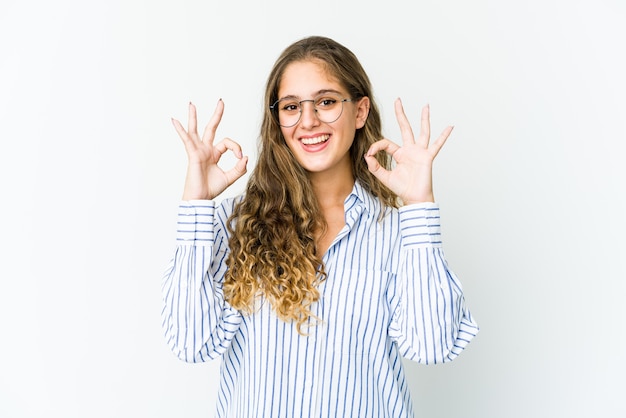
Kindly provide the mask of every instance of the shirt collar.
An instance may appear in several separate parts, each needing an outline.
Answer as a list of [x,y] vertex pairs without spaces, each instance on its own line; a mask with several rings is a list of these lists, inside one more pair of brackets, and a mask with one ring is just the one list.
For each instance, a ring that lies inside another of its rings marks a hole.
[[346,213],[357,207],[368,212],[369,216],[380,211],[381,205],[377,198],[370,193],[362,186],[358,180],[356,180],[352,190],[344,202],[344,206]]

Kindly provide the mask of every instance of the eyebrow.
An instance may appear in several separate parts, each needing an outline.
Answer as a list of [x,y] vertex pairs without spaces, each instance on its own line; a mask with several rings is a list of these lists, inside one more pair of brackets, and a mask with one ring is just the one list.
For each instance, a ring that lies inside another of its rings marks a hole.
[[[344,94],[334,89],[322,89],[318,91],[313,95],[314,98],[327,93],[335,93],[340,95]],[[289,99],[295,99],[300,100],[301,98],[300,96],[294,95],[288,95],[278,99],[278,100]]]

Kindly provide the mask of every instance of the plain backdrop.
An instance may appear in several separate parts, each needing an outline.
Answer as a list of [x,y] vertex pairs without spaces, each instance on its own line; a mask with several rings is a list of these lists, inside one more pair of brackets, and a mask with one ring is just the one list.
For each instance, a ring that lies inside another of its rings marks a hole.
[[[331,36],[355,52],[370,75],[388,139],[401,140],[393,113],[393,98],[401,97],[416,130],[422,105],[431,105],[433,133],[452,123],[456,128],[435,163],[435,195],[442,208],[444,245],[449,264],[462,281],[469,305],[482,331],[458,359],[441,367],[406,364],[417,417],[626,417],[625,352],[625,190],[626,92],[624,54],[626,6],[622,0],[436,1],[277,1],[1,0],[0,9],[0,414],[2,418],[167,417],[211,417],[215,401],[219,363],[185,364],[169,353],[161,329],[161,278],[174,249],[175,217],[184,179],[186,156],[169,118],[186,119],[188,101],[198,104],[200,124],[205,125],[219,97],[227,106],[218,135],[240,141],[254,166],[264,84],[272,63],[287,44],[307,35]],[[224,196],[241,192],[245,179],[232,186]]]

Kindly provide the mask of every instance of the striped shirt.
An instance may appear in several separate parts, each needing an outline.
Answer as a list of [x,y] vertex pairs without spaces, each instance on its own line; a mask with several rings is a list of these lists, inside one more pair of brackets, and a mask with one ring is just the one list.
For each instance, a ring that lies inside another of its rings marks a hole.
[[379,201],[357,184],[345,201],[345,225],[322,258],[328,278],[319,284],[320,298],[310,309],[322,322],[308,329],[308,337],[298,334],[296,324],[278,319],[268,302],[261,302],[258,311],[249,315],[240,313],[224,300],[222,288],[228,252],[227,219],[232,212],[235,199],[227,199],[219,205],[211,201],[183,201],[179,208],[176,251],[164,277],[162,289],[164,305],[162,317],[166,341],[177,357],[188,362],[201,362],[221,357],[222,362],[216,416],[237,418],[278,417],[391,417],[396,418],[413,417],[412,404],[400,357],[427,365],[454,360],[478,332],[477,325],[465,304],[460,283],[445,261],[441,242],[439,208],[434,202],[388,210],[381,222],[379,215],[383,209]]

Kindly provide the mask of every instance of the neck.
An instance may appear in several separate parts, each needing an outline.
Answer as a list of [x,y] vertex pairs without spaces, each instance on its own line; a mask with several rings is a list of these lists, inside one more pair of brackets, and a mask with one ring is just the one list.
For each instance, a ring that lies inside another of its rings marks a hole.
[[341,175],[325,173],[311,173],[310,176],[311,183],[318,202],[322,210],[332,206],[339,206],[343,207],[344,202],[346,198],[351,192],[354,186],[355,181],[351,172],[346,175]]

